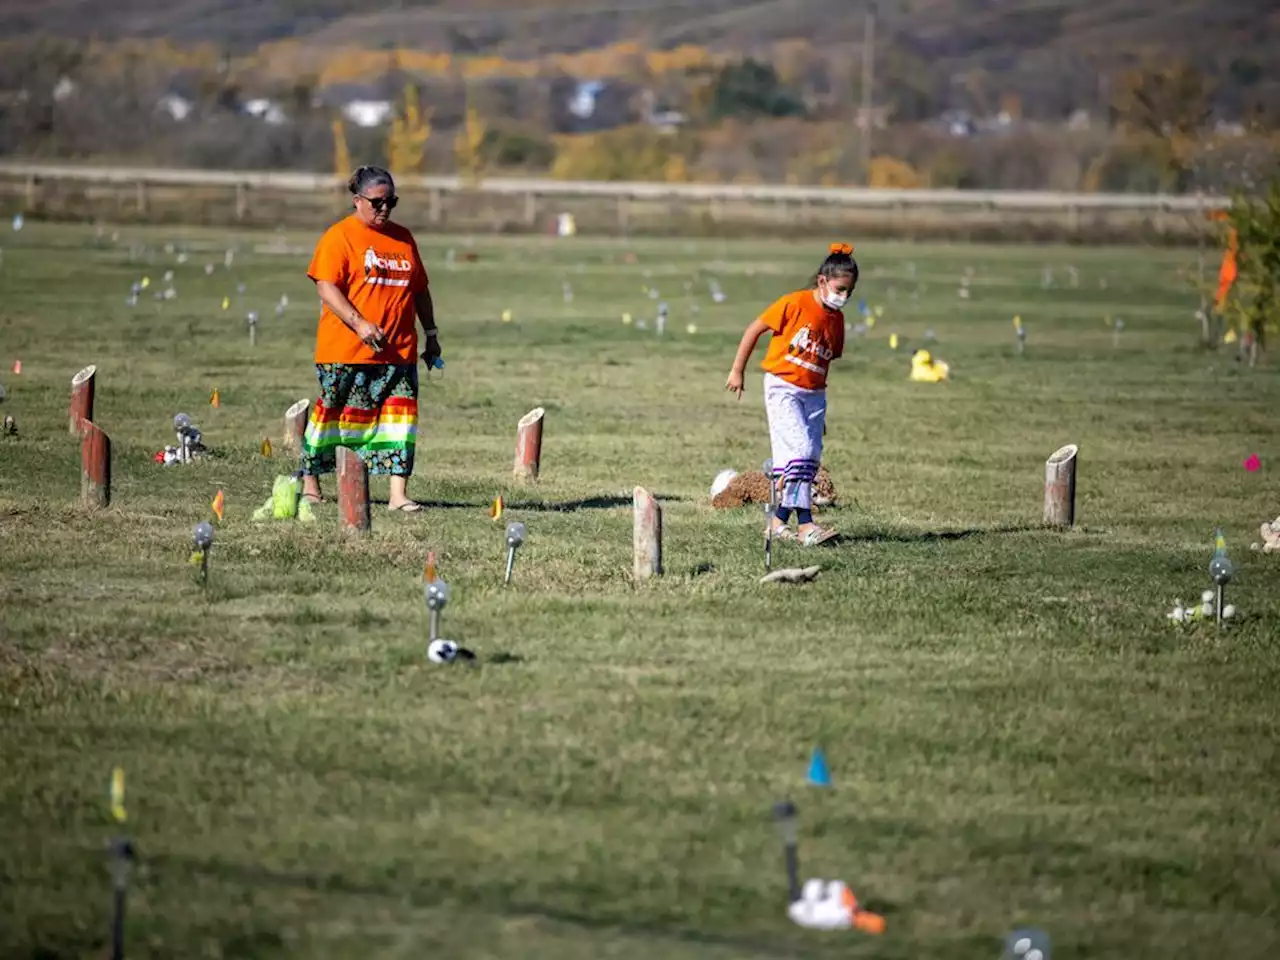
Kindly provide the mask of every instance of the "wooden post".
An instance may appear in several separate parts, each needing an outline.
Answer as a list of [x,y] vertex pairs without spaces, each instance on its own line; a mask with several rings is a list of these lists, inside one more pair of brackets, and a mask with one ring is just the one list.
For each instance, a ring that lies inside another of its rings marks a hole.
[[441,223],[442,219],[442,206],[443,208],[442,191],[438,188],[433,188],[429,194],[428,219],[431,224],[435,225]]
[[513,477],[518,481],[532,481],[537,479],[540,471],[540,457],[545,409],[538,407],[526,414],[518,423]]
[[1065,446],[1054,452],[1046,462],[1044,504],[1044,524],[1066,528],[1074,525],[1075,511],[1076,472],[1078,447],[1073,444]]
[[71,393],[69,413],[69,433],[75,437],[80,434],[82,421],[93,421],[95,388],[96,365],[89,365],[77,373],[71,381]]
[[367,467],[362,457],[356,451],[341,446],[337,452],[338,503],[342,531],[347,534],[360,535],[368,532],[371,524]]
[[140,180],[135,183],[135,200],[137,213],[142,214],[146,212],[147,206],[147,195],[145,182]]
[[534,192],[530,191],[525,194],[524,203],[524,220],[526,227],[532,228],[536,226],[538,213],[537,210],[537,196]]
[[308,420],[309,406],[309,400],[301,399],[289,407],[284,416],[284,444],[286,449],[296,454],[300,454],[302,450],[303,438]]
[[238,222],[244,220],[248,207],[248,203],[247,190],[243,182],[236,183],[235,194],[235,217]]
[[634,489],[634,535],[633,544],[634,574],[637,581],[662,575],[662,513],[660,505],[648,491],[638,486]]
[[82,420],[81,441],[81,501],[86,508],[104,508],[110,504],[110,475],[111,447],[109,438],[94,422]]

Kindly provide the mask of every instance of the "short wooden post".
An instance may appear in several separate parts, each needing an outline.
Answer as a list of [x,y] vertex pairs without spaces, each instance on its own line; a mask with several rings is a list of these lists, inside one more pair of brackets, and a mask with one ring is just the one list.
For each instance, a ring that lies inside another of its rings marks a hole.
[[93,421],[95,389],[96,365],[89,365],[77,373],[71,381],[71,392],[69,414],[69,431],[72,436],[80,435],[82,421]]
[[303,440],[308,419],[310,401],[306,399],[301,399],[289,407],[284,416],[284,434],[283,438],[286,449],[296,454],[300,454],[302,450]]
[[358,452],[341,446],[337,452],[338,503],[341,527],[344,533],[354,535],[367,534],[371,525],[367,466]]
[[245,218],[248,208],[248,199],[246,187],[244,183],[240,182],[236,184],[235,193],[235,217],[237,221],[241,221]]
[[661,507],[655,498],[646,490],[637,486],[634,490],[634,523],[633,544],[634,574],[637,581],[662,575],[662,514]]
[[110,503],[111,459],[111,441],[104,431],[91,421],[82,421],[81,436],[81,501],[86,508],[105,508]]
[[525,194],[524,203],[524,222],[526,227],[531,228],[535,227],[537,223],[538,211],[537,196],[534,192],[530,191]]
[[531,481],[537,479],[540,471],[540,457],[545,410],[539,407],[526,414],[518,423],[514,469],[513,473],[516,481]]
[[1046,460],[1044,503],[1044,523],[1051,526],[1070,527],[1074,525],[1077,457],[1078,447],[1072,443],[1057,450]]

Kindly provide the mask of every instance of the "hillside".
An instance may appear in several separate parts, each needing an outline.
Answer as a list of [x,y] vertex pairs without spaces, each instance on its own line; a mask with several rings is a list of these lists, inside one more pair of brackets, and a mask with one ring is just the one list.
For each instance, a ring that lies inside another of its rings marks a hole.
[[[243,51],[265,42],[289,38],[320,45],[405,46],[448,52],[515,57],[587,49],[630,38],[658,48],[686,43],[743,50],[795,36],[824,47],[860,40],[863,6],[822,0],[439,0],[390,0],[371,13],[369,4],[345,0],[178,0],[162,5],[150,0],[47,0],[39,5],[0,4],[0,35],[13,38],[36,34],[113,40],[125,37],[168,38],[181,43],[213,42]],[[936,61],[1001,70],[1043,57],[1117,61],[1146,52],[1223,64],[1243,56],[1267,63],[1280,40],[1280,7],[1265,0],[1100,0],[1086,4],[1066,0],[880,0],[881,36]]]

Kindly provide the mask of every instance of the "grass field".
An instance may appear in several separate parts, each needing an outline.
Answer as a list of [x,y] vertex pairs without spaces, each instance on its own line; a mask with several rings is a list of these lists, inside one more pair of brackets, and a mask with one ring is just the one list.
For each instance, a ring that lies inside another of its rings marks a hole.
[[[1260,522],[1280,512],[1280,375],[1197,350],[1188,252],[860,244],[865,296],[886,314],[835,369],[826,458],[843,500],[824,515],[845,534],[812,586],[760,588],[759,513],[711,511],[706,489],[720,468],[755,469],[768,453],[757,376],[740,404],[721,391],[739,331],[769,299],[803,282],[827,244],[484,239],[479,261],[445,269],[445,251],[466,239],[421,238],[436,290],[447,371],[422,389],[418,471],[409,491],[433,507],[415,518],[375,508],[372,537],[342,543],[331,504],[314,527],[255,526],[248,517],[290,462],[258,456],[289,402],[312,393],[313,295],[303,274],[314,236],[107,229],[29,226],[1,238],[0,375],[20,435],[0,443],[0,957],[102,957],[109,915],[107,778],[117,763],[129,774],[129,827],[143,858],[130,898],[129,957],[997,957],[1011,927],[1037,925],[1053,935],[1057,957],[1265,957],[1280,949],[1279,558],[1248,551]],[[806,932],[791,925],[770,805],[788,794],[800,805],[802,873],[843,879],[889,922],[884,938]],[[68,379],[89,362],[100,368],[96,419],[115,441],[114,505],[98,516],[78,507],[78,445],[67,434]],[[1214,527],[1224,527],[1238,571],[1232,594],[1244,617],[1227,631],[1169,625],[1165,611],[1204,589]],[[431,548],[454,592],[444,631],[479,653],[478,669],[426,663],[420,571]],[[639,483],[665,498],[667,576],[641,586],[631,582],[631,488]],[[1066,534],[1039,528],[1044,458],[1067,441],[1081,445],[1078,528]],[[509,489],[515,420],[536,404],[548,409],[542,480],[531,490]],[[151,463],[179,409],[192,413],[218,457],[184,469]],[[186,564],[190,533],[219,488],[228,502],[205,593]],[[486,511],[497,492],[531,531],[511,588],[502,588],[503,536]],[[954,378],[944,385],[908,383],[908,352],[931,327]],[[622,325],[621,313],[652,318],[646,283],[672,303],[667,336]],[[836,786],[824,792],[803,783],[810,750],[824,743]],[[1013,313],[1029,330],[1026,356],[1014,354]],[[144,273],[154,281],[135,309],[124,298]],[[178,299],[149,300],[172,268]],[[256,349],[243,326],[249,309],[263,316]],[[729,301],[713,305],[706,277],[720,279]],[[1118,346],[1104,319],[1126,320]],[[972,298],[955,295],[972,266]]]

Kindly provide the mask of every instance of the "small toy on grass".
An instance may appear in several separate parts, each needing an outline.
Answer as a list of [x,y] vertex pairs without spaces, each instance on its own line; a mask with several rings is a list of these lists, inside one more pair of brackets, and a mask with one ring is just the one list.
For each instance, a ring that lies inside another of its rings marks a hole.
[[270,519],[284,520],[296,519],[304,523],[313,523],[315,518],[311,503],[302,496],[302,474],[300,472],[290,475],[277,475],[273,481],[271,496],[252,514],[252,520],[261,522]]

